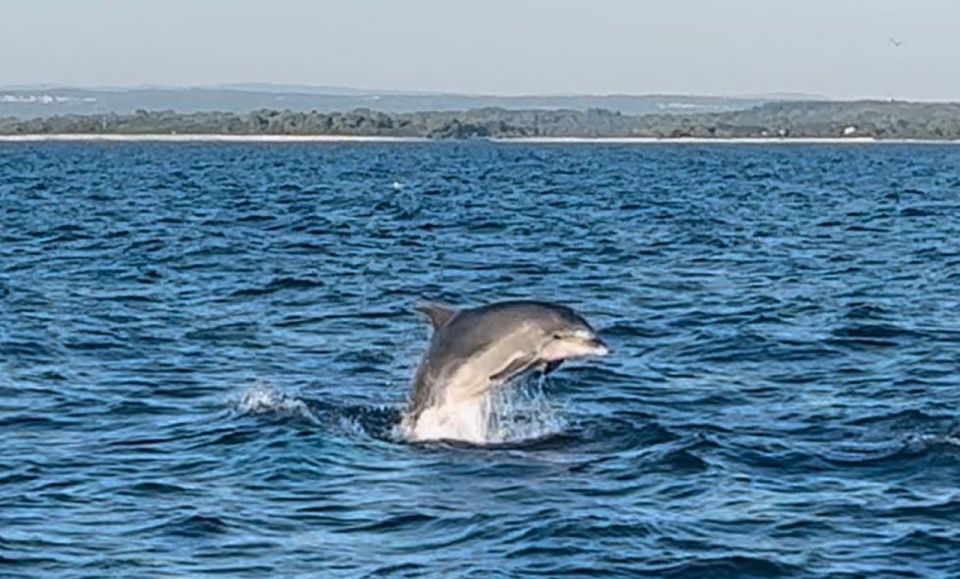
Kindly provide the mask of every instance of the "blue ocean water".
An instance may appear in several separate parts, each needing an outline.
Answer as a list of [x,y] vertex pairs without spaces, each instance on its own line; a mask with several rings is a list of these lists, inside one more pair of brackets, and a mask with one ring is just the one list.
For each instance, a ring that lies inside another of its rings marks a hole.
[[[476,577],[639,576],[680,577],[960,577],[960,147],[913,145],[742,145],[298,144],[0,144],[0,575],[7,577],[299,576]],[[555,415],[541,431],[507,445],[407,444],[394,433],[428,329],[411,308],[421,298],[471,306],[521,296],[570,304],[591,320],[615,351],[608,358],[564,366],[542,385]]]

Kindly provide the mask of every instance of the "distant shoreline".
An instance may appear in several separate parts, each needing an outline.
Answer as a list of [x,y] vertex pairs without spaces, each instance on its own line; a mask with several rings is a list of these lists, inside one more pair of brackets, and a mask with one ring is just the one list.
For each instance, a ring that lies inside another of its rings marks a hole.
[[514,138],[494,138],[489,141],[496,142],[541,144],[562,143],[655,144],[851,144],[928,144],[959,145],[960,140],[934,139],[884,139],[868,137],[743,137],[723,138],[695,137],[579,137],[518,137]]
[[269,135],[237,134],[132,134],[68,133],[52,134],[38,133],[34,134],[10,134],[0,135],[0,143],[11,142],[175,142],[298,143],[346,143],[359,142],[382,143],[457,143],[481,141],[502,144],[757,144],[769,145],[800,144],[836,144],[855,145],[878,144],[915,144],[960,145],[960,140],[942,139],[886,139],[867,137],[755,137],[731,138],[687,137],[509,137],[466,139],[435,139],[420,137],[364,136],[356,135]]
[[547,143],[791,143],[960,142],[960,103],[913,103],[866,101],[840,102],[777,102],[742,110],[718,113],[675,113],[632,116],[605,109],[514,110],[486,108],[457,111],[431,111],[389,114],[372,109],[332,112],[281,110],[259,110],[246,113],[214,112],[137,111],[129,114],[57,115],[30,119],[0,118],[0,133],[9,139],[288,142],[397,142],[490,140],[500,142]]
[[366,136],[354,135],[290,135],[236,134],[154,134],[150,133],[132,134],[72,133],[37,133],[35,134],[0,134],[0,142],[82,141],[94,141],[139,142],[148,141],[171,142],[428,142],[432,139],[417,137]]

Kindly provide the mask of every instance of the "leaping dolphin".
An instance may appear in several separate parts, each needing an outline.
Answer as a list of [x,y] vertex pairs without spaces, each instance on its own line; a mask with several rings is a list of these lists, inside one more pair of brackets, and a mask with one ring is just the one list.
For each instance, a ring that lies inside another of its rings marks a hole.
[[415,375],[410,403],[404,418],[404,428],[411,439],[420,440],[444,438],[482,441],[483,434],[473,425],[457,423],[481,420],[475,416],[464,418],[463,408],[476,409],[489,392],[523,374],[538,369],[546,373],[553,372],[565,359],[607,355],[609,349],[586,320],[568,307],[539,301],[507,301],[475,308],[459,310],[435,304],[421,305],[417,309],[428,317],[434,329],[430,343]]

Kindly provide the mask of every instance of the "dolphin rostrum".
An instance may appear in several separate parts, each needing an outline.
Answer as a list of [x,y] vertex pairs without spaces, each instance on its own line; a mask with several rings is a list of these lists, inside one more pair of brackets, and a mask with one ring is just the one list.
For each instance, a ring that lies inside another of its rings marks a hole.
[[507,301],[469,309],[459,310],[434,304],[418,306],[418,310],[429,318],[434,330],[429,346],[415,375],[412,394],[404,420],[405,431],[415,440],[443,438],[476,439],[483,436],[456,424],[464,415],[458,410],[467,407],[477,408],[489,392],[519,376],[538,369],[546,373],[553,371],[566,359],[605,355],[610,351],[587,321],[568,307],[539,301]]

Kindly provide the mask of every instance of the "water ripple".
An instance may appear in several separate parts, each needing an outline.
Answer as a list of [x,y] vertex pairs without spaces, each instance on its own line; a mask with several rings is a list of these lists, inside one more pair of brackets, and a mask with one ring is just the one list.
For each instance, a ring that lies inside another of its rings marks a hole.
[[[960,261],[955,240],[960,238],[960,146],[534,146],[481,143],[373,144],[0,143],[0,548],[0,576],[361,576],[959,577],[960,449]],[[412,372],[429,336],[411,306],[424,299],[467,304],[530,296],[569,303],[597,325],[616,353],[600,362],[566,364],[501,417],[509,437],[499,444],[407,443],[396,433]]]

